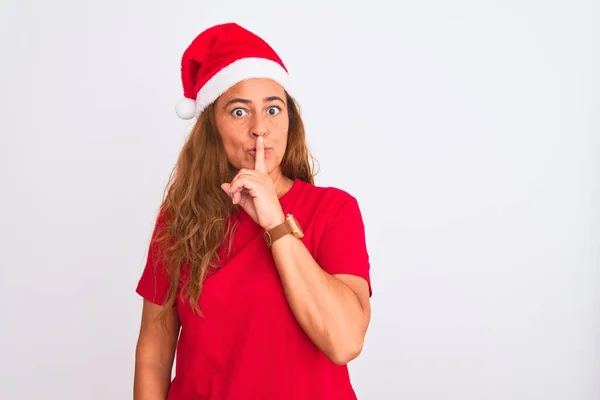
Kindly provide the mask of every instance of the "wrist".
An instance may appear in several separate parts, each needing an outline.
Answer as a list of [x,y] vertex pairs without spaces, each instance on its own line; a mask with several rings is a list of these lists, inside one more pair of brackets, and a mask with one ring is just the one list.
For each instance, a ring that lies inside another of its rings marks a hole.
[[277,218],[271,223],[263,227],[266,231],[268,231],[280,225],[285,222],[286,219],[284,214],[282,212],[281,215]]
[[274,223],[269,226],[265,228],[264,236],[267,246],[271,247],[272,244],[279,239],[288,235],[289,234],[301,240],[304,236],[304,233],[300,225],[296,219],[292,214],[287,214],[287,216],[284,216],[282,221],[278,223]]

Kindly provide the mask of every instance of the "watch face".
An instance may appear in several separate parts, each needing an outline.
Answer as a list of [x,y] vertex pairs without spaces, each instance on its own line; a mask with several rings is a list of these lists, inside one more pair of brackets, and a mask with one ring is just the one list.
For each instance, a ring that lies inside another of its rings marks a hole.
[[289,221],[292,232],[296,237],[301,238],[302,238],[304,234],[302,229],[297,221],[293,215],[288,215],[288,221]]

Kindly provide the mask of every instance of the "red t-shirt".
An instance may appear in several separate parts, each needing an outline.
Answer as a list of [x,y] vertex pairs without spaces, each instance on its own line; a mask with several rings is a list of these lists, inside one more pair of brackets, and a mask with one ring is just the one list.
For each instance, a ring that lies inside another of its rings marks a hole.
[[[168,400],[296,400],[346,400],[357,399],[349,378],[347,366],[336,366],[316,347],[297,322],[288,305],[271,252],[264,242],[263,231],[245,212],[239,211],[240,222],[236,232],[230,257],[218,271],[206,279],[198,304],[205,317],[194,314],[189,304],[178,298],[176,305],[181,325],[181,331],[177,347],[176,372],[169,391]],[[302,240],[321,268],[332,274],[342,273],[360,276],[370,284],[369,263],[362,217],[356,199],[344,191],[331,187],[321,187],[296,179],[291,189],[279,199],[285,213],[293,213],[306,234]],[[137,292],[144,298],[157,304],[162,304],[167,286],[165,276],[153,268],[153,257],[157,256],[151,245],[146,266],[137,287]]]

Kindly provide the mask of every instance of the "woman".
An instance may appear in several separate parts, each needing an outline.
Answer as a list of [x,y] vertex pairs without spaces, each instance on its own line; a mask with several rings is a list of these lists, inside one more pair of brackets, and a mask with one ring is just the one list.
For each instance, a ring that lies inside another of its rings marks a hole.
[[[369,263],[362,218],[356,199],[339,188],[314,186],[303,125],[296,103],[286,90],[287,69],[272,48],[260,38],[234,23],[215,26],[201,33],[184,52],[181,71],[185,98],[175,109],[183,119],[198,118],[182,150],[159,213],[144,270],[136,290],[144,298],[141,326],[136,352],[134,399],[286,399],[356,399],[346,364],[360,354],[370,318],[370,295]],[[176,348],[176,374],[170,382]]]

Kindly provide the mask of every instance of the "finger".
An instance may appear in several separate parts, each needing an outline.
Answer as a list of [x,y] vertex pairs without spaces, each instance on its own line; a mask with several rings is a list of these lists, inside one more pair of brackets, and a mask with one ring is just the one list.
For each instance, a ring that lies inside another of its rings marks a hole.
[[262,136],[258,136],[256,140],[256,144],[255,145],[256,149],[255,154],[255,170],[267,174],[265,162],[264,140]]
[[241,200],[242,195],[242,191],[240,190],[241,191],[237,191],[232,194],[232,199],[234,204],[239,204],[239,203]]
[[235,204],[235,200],[234,195],[230,192],[231,184],[229,183],[223,183],[221,186],[222,190],[231,198],[233,203]]
[[241,168],[234,177],[230,183],[222,185],[225,189],[228,196],[230,196],[234,204],[240,203],[243,187],[239,182],[240,178],[247,174],[247,170]]
[[231,194],[235,194],[236,192],[240,192],[244,190],[248,192],[248,193],[252,193],[256,187],[257,178],[250,175],[242,175],[230,184],[229,190]]
[[230,183],[223,183],[221,186],[222,190],[235,202],[240,200],[242,192],[245,188],[241,187],[236,190],[231,186],[234,186]]
[[241,168],[231,180],[230,183],[229,188],[231,192],[232,188],[232,185],[242,177],[242,176],[247,175],[248,171],[247,169]]
[[231,181],[231,185],[233,185],[237,182],[242,178],[249,178],[255,180],[255,181],[259,179],[261,175],[259,174],[257,170],[245,169],[240,169],[236,175]]

